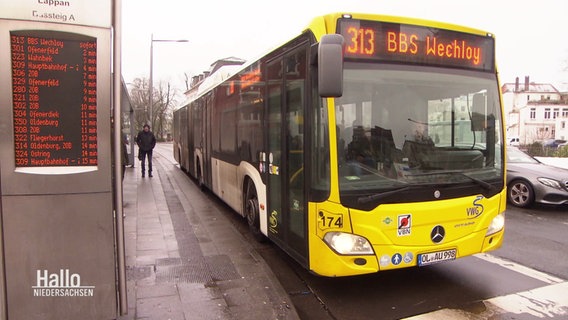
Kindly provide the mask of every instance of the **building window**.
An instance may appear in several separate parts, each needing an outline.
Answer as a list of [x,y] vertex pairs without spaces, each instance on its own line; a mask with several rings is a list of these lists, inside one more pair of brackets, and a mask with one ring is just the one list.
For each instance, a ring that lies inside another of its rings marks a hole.
[[554,108],[553,111],[553,119],[556,119],[559,115],[559,108]]
[[565,121],[561,121],[561,128],[564,129],[566,128],[566,124]]
[[549,108],[545,108],[544,111],[544,118],[546,119],[550,119],[551,117],[551,109]]
[[563,108],[562,111],[562,117],[564,118],[568,118],[568,108]]
[[531,108],[530,111],[530,119],[536,119],[536,108]]

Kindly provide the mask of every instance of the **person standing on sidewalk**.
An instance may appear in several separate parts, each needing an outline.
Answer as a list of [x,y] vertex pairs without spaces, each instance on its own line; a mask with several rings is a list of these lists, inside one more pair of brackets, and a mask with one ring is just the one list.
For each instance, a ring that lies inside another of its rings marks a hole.
[[147,124],[145,124],[142,131],[139,132],[136,137],[136,142],[139,148],[139,159],[141,162],[142,173],[142,177],[145,177],[145,162],[146,156],[148,159],[148,176],[152,178],[152,152],[154,148],[156,143],[156,139],[154,135],[150,130],[150,126]]

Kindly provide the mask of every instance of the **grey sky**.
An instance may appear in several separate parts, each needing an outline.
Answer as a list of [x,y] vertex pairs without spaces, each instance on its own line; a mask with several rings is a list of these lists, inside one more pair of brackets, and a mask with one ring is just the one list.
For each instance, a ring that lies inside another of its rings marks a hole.
[[495,33],[497,46],[497,62],[502,82],[513,82],[517,76],[523,81],[525,76],[530,76],[531,81],[552,83],[558,85],[568,82],[568,72],[562,70],[568,65],[568,33],[565,19],[568,12],[568,0],[543,0],[535,2],[496,0],[459,1],[451,0],[352,0],[348,1],[328,0],[289,0],[276,2],[269,0],[214,0],[198,1],[176,0],[123,0],[123,74],[127,83],[137,77],[149,77],[150,36],[154,33],[154,39],[188,39],[189,43],[154,43],[154,78],[156,82],[164,80],[181,86],[184,72],[194,76],[207,69],[217,59],[234,56],[248,60],[256,57],[298,33],[308,24],[312,17],[330,12],[364,12],[429,19],[468,26]]

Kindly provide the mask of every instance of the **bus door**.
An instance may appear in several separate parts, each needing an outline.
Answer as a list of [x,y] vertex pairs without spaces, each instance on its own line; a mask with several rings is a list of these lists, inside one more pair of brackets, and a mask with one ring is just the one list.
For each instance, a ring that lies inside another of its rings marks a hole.
[[179,129],[179,136],[178,140],[179,146],[179,163],[182,168],[188,172],[192,172],[190,165],[190,155],[191,154],[189,147],[190,140],[189,139],[189,121],[188,116],[190,111],[189,107],[178,110],[178,112],[180,125],[178,131]]
[[205,103],[202,107],[202,133],[203,167],[203,174],[205,185],[211,189],[212,185],[211,176],[212,178],[211,169],[211,144],[208,137],[211,137],[211,132],[212,128],[211,123],[211,111],[213,103],[213,99],[212,95],[208,95],[205,100]]
[[279,243],[292,255],[300,261],[306,262],[307,251],[306,226],[306,200],[304,176],[304,121],[307,65],[306,61],[307,47],[303,46],[292,51],[288,54],[274,60],[267,65],[268,92],[267,135],[266,140],[268,144],[266,177],[268,184],[268,237]]

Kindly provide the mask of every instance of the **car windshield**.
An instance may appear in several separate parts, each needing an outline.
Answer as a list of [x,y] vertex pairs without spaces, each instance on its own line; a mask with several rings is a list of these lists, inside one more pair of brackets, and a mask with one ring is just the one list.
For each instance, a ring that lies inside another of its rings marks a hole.
[[343,96],[337,99],[335,106],[339,168],[339,184],[341,194],[371,191],[382,192],[415,185],[472,183],[502,179],[502,144],[498,87],[494,75],[426,67],[386,66],[346,63]]
[[532,164],[539,163],[539,161],[538,161],[529,155],[516,148],[507,148],[507,161],[510,163],[525,163]]

